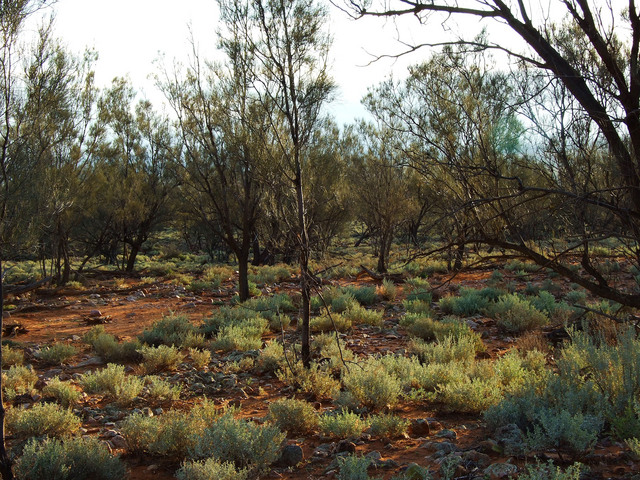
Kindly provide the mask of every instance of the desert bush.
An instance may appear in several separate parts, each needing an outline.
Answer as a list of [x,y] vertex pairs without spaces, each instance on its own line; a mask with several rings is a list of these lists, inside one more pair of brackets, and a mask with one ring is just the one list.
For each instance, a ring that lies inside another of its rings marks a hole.
[[489,301],[486,297],[481,295],[479,291],[471,289],[463,289],[461,292],[462,296],[447,296],[443,297],[439,300],[438,304],[442,312],[465,317],[475,315],[481,313],[487,306]]
[[340,338],[336,338],[335,333],[325,333],[314,336],[312,340],[311,345],[312,354],[317,358],[322,359],[328,359],[329,363],[329,368],[334,371],[340,370],[345,362],[349,362],[355,359],[354,353],[347,347],[345,342]]
[[494,303],[489,306],[487,310],[488,315],[496,320],[499,327],[508,332],[519,333],[541,327],[548,323],[548,318],[546,314],[538,310],[527,300],[517,294],[508,294],[502,296]]
[[142,380],[135,376],[126,376],[123,365],[109,364],[105,368],[94,372],[88,372],[83,375],[81,381],[83,389],[89,393],[99,393],[107,395],[110,399],[121,405],[126,405],[139,395],[143,388],[143,384]]
[[384,408],[391,408],[396,405],[402,392],[402,386],[400,381],[394,376],[386,371],[383,366],[376,361],[370,361],[361,366],[362,368],[354,367],[347,371],[343,370],[342,382],[346,391],[350,393],[359,404],[366,407],[371,410],[378,410]]
[[249,280],[258,284],[270,284],[287,280],[291,278],[292,272],[292,267],[285,264],[281,264],[277,265],[266,265],[258,267],[253,267],[251,272],[249,274]]
[[175,371],[184,360],[184,356],[175,346],[160,345],[156,347],[148,346],[141,347],[139,351],[143,358],[142,369],[148,373],[164,371]]
[[194,367],[199,370],[203,369],[204,367],[208,366],[211,360],[211,352],[208,350],[200,350],[196,348],[189,348],[188,352]]
[[403,305],[407,313],[412,314],[419,314],[427,316],[431,315],[432,310],[430,303],[419,300],[405,300],[403,301]]
[[478,347],[477,340],[474,336],[465,335],[457,338],[449,336],[436,343],[427,343],[420,339],[413,339],[409,345],[409,351],[418,357],[422,363],[426,364],[435,363],[443,364],[455,362],[467,363],[468,364],[474,361],[476,352]]
[[164,317],[152,325],[150,329],[145,329],[137,338],[143,343],[152,346],[158,346],[162,345],[182,347],[186,348],[191,347],[200,347],[204,346],[204,335],[198,333],[198,328],[190,322],[188,316],[184,315],[172,315]]
[[218,350],[227,351],[238,351],[259,350],[262,346],[262,334],[266,331],[267,319],[256,317],[235,325],[224,326],[218,333],[215,339],[211,344],[211,349],[214,351]]
[[194,458],[201,459],[213,457],[222,462],[231,462],[239,469],[246,469],[250,475],[255,476],[263,471],[276,460],[279,454],[282,442],[286,436],[275,426],[269,425],[261,426],[249,421],[234,418],[230,413],[226,413],[204,429],[194,449]]
[[456,317],[445,317],[439,321],[433,320],[430,316],[408,313],[401,320],[400,324],[405,327],[410,334],[421,339],[429,341],[440,341],[449,336],[457,338],[463,336],[471,336],[476,335],[465,322]]
[[396,299],[397,295],[397,287],[392,280],[388,279],[383,279],[382,284],[376,287],[376,295],[387,301],[392,301]]
[[401,437],[406,434],[407,431],[410,424],[410,421],[396,415],[390,414],[382,414],[369,417],[370,428],[372,436],[387,438],[396,438]]
[[163,401],[167,400],[172,401],[178,400],[182,389],[182,385],[173,385],[168,381],[154,375],[147,375],[143,380],[146,385],[146,391],[150,398],[159,401]]
[[572,290],[567,292],[564,298],[566,302],[570,305],[579,304],[585,304],[587,296],[585,290]]
[[351,294],[361,305],[372,305],[377,301],[376,288],[372,286],[363,286],[361,287],[349,286],[344,288],[344,291]]
[[253,369],[255,365],[255,359],[251,356],[245,356],[239,360],[226,362],[222,368],[222,372],[226,374],[235,374],[249,371]]
[[265,347],[261,349],[256,361],[256,365],[259,370],[263,372],[275,372],[280,368],[281,368],[285,360],[283,345],[276,340],[266,341]]
[[328,332],[336,330],[340,332],[347,332],[352,326],[351,321],[341,314],[337,313],[323,313],[321,315],[311,318],[309,327],[311,331],[315,333],[322,332]]
[[245,470],[237,470],[233,463],[229,462],[221,463],[218,459],[212,458],[201,461],[191,461],[183,463],[181,467],[176,473],[177,480],[246,480],[248,477],[248,472]]
[[250,312],[253,312],[253,316],[258,315],[268,319],[272,318],[279,313],[292,312],[296,310],[296,309],[290,296],[285,293],[281,293],[273,295],[252,298],[234,308],[240,309],[244,309]]
[[210,282],[214,288],[219,288],[222,283],[230,279],[233,275],[233,269],[229,267],[223,266],[208,266],[203,273],[202,278],[205,282]]
[[88,343],[92,346],[97,355],[106,362],[136,362],[140,360],[141,356],[138,350],[141,346],[140,342],[137,339],[133,341],[121,343],[112,335],[103,332],[95,336],[89,337]]
[[38,359],[49,365],[58,365],[63,363],[70,358],[77,354],[77,349],[71,345],[60,343],[55,343],[42,349],[35,355]]
[[553,462],[550,460],[545,464],[528,465],[525,472],[519,475],[519,480],[579,480],[584,467],[579,463],[575,463],[564,470],[559,467],[554,466]]
[[360,436],[367,427],[366,423],[357,413],[346,411],[326,413],[319,417],[319,428],[323,434],[332,437],[345,439],[350,438],[356,438]]
[[347,308],[347,309],[343,314],[344,319],[354,325],[364,324],[374,326],[381,326],[384,322],[382,311],[371,309],[367,309],[356,303]]
[[2,373],[3,385],[8,396],[9,397],[16,394],[22,394],[31,391],[38,378],[30,366],[15,365],[10,367],[7,371]]
[[444,406],[447,410],[463,413],[481,413],[491,406],[497,405],[503,397],[502,392],[495,380],[480,378],[472,378],[439,386],[437,398]]
[[80,419],[73,414],[70,410],[61,408],[60,406],[54,403],[43,403],[33,405],[30,409],[14,408],[8,410],[6,419],[8,431],[16,435],[30,437],[45,435],[51,437],[67,437],[71,436],[77,432],[81,425]]
[[268,420],[274,424],[281,430],[285,431],[293,435],[310,433],[318,426],[318,416],[315,409],[312,404],[303,400],[289,399],[278,399],[269,405]]
[[339,471],[338,476],[338,480],[370,480],[367,470],[372,461],[370,458],[362,456],[348,455],[347,456],[339,457],[338,460]]
[[34,440],[26,444],[21,457],[17,460],[14,471],[17,478],[24,480],[119,480],[126,477],[126,468],[119,458],[111,455],[104,443],[94,438],[73,438],[68,440],[46,439],[40,443]]
[[536,414],[536,421],[532,429],[526,434],[525,440],[529,449],[534,451],[559,450],[565,450],[574,455],[581,455],[593,448],[603,427],[603,419],[597,416],[585,415],[578,413],[573,414],[565,410],[559,410],[548,408],[543,408]]
[[277,377],[286,384],[293,386],[299,391],[313,395],[317,398],[331,398],[339,389],[341,383],[334,379],[330,371],[324,369],[314,362],[311,363],[310,368],[305,368],[300,361],[291,364],[291,368],[287,365],[277,372]]
[[42,392],[45,397],[54,397],[63,407],[68,408],[76,404],[80,400],[81,393],[68,382],[63,382],[57,377],[52,378],[43,389]]
[[22,365],[24,362],[24,353],[21,349],[13,348],[7,344],[2,344],[2,368],[9,367],[15,365]]

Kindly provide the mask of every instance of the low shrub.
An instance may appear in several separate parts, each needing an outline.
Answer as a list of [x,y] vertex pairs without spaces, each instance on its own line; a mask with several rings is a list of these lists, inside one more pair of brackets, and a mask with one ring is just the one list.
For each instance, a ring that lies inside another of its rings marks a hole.
[[105,368],[94,372],[88,372],[83,375],[81,381],[83,389],[89,393],[99,393],[107,395],[110,399],[121,405],[126,405],[139,395],[143,388],[143,384],[142,380],[135,376],[126,376],[123,365],[109,364]]
[[142,358],[137,350],[142,346],[138,340],[121,343],[112,335],[106,333],[103,326],[96,326],[84,335],[83,340],[87,343],[92,346],[97,355],[106,362],[114,363],[123,362],[137,362]]
[[366,422],[356,413],[345,411],[335,413],[327,413],[319,417],[319,428],[323,434],[332,437],[344,439],[351,438],[356,438],[360,436],[367,427]]
[[406,434],[407,431],[410,424],[410,421],[396,415],[390,414],[381,414],[369,417],[369,419],[371,434],[376,437],[391,438],[396,438],[401,437]]
[[235,325],[224,326],[218,333],[215,340],[211,344],[212,351],[221,350],[226,352],[231,351],[240,351],[259,350],[262,346],[262,334],[266,331],[267,320],[256,317],[241,324]]
[[2,344],[2,368],[9,367],[15,365],[22,365],[24,362],[24,353],[21,349],[13,348],[7,344]]
[[77,354],[77,349],[71,345],[60,343],[55,343],[42,349],[35,355],[38,359],[49,365],[60,365],[70,358]]
[[352,362],[355,358],[354,353],[347,347],[345,342],[340,338],[336,338],[335,333],[325,333],[314,336],[312,340],[311,345],[311,349],[313,356],[324,361],[328,360],[330,369],[335,372],[339,371],[343,366],[345,362]]
[[281,399],[269,404],[268,420],[274,424],[280,429],[293,435],[302,434],[307,434],[313,431],[318,426],[318,416],[315,409],[312,404],[303,400],[291,399]]
[[160,345],[156,347],[148,346],[141,347],[139,351],[143,358],[142,368],[148,373],[164,371],[175,371],[184,359],[184,355],[174,346]]
[[32,437],[45,435],[51,437],[67,437],[71,436],[77,432],[81,425],[80,419],[73,414],[70,410],[64,409],[54,403],[43,403],[41,404],[36,404],[29,409],[15,408],[7,410],[7,427],[10,432],[16,435],[21,436]]
[[169,315],[154,323],[150,329],[145,329],[137,338],[143,343],[152,346],[166,345],[186,348],[191,347],[203,347],[205,343],[203,334],[198,333],[198,328],[190,322],[189,317],[185,315]]
[[338,480],[371,480],[367,472],[367,471],[372,462],[370,458],[362,456],[350,455],[349,455],[338,458],[338,468],[339,466]]
[[168,381],[154,375],[149,375],[144,378],[144,382],[146,385],[146,390],[149,397],[157,401],[174,401],[179,399],[182,388],[180,384],[173,385]]
[[74,405],[79,401],[81,394],[75,387],[68,382],[63,382],[57,377],[52,378],[43,389],[42,392],[45,397],[51,397],[56,399],[56,401],[66,408],[72,407]]
[[208,366],[211,360],[211,352],[208,350],[200,350],[196,348],[189,348],[188,352],[194,367],[199,370],[201,370],[205,367]]
[[383,283],[376,288],[376,295],[387,301],[392,301],[396,299],[398,291],[397,287],[392,280],[388,279],[383,279]]
[[340,332],[346,332],[352,327],[352,323],[344,316],[338,313],[324,313],[324,314],[311,318],[309,327],[311,331],[315,333],[322,332],[328,332],[336,330]]
[[276,340],[266,341],[265,347],[261,349],[256,361],[257,368],[262,372],[275,372],[282,367],[285,361],[283,345]]
[[431,307],[431,303],[426,302],[419,300],[405,300],[403,301],[403,305],[407,313],[419,314],[427,316],[431,315],[432,310]]
[[396,405],[402,392],[401,382],[394,376],[389,373],[377,361],[369,361],[360,368],[356,367],[352,368],[348,371],[343,371],[342,382],[346,391],[361,405],[373,410],[378,410],[384,408],[391,408]]
[[347,308],[347,309],[343,314],[344,319],[349,323],[356,325],[364,324],[374,326],[380,326],[384,323],[383,312],[377,310],[364,308],[360,304],[356,304]]
[[497,405],[502,399],[503,395],[501,390],[494,379],[473,378],[446,384],[439,387],[437,398],[445,407],[448,410],[461,413],[481,413],[491,406]]
[[372,305],[377,301],[376,288],[372,286],[363,286],[361,287],[349,286],[343,289],[349,293],[362,305]]
[[579,480],[581,472],[584,470],[583,465],[579,463],[575,463],[564,470],[559,467],[554,466],[553,462],[550,460],[545,464],[528,465],[525,472],[520,474],[518,478],[521,480]]
[[14,468],[15,476],[22,480],[120,480],[126,477],[126,468],[120,459],[110,454],[105,444],[94,438],[74,438],[63,441],[55,439],[46,439],[41,442],[33,440],[26,445]]
[[527,300],[517,294],[508,294],[502,296],[486,310],[488,315],[496,320],[499,327],[508,332],[519,333],[541,327],[548,323],[548,318],[546,314],[538,310]]
[[474,361],[478,345],[476,337],[469,335],[465,335],[457,338],[449,336],[436,343],[427,343],[420,339],[413,339],[409,345],[409,351],[418,357],[422,363],[427,364],[436,363],[443,364],[455,362],[467,363],[468,364]]
[[461,292],[462,296],[446,296],[441,298],[438,303],[440,308],[443,313],[452,314],[459,316],[466,317],[479,314],[487,307],[489,301],[485,296],[481,295],[479,291],[471,289],[463,289]]
[[10,367],[7,371],[2,373],[3,385],[8,397],[30,392],[38,379],[37,376],[30,366],[15,365]]
[[233,463],[229,462],[221,463],[218,459],[212,458],[201,461],[191,461],[183,463],[181,467],[176,473],[177,480],[246,480],[248,477],[248,472],[245,470],[237,470]]
[[277,372],[277,377],[286,384],[293,386],[299,391],[310,394],[319,399],[332,397],[340,388],[340,383],[334,379],[330,371],[324,369],[314,362],[311,363],[310,368],[305,368],[301,362],[296,362],[291,364],[291,369],[288,365]]

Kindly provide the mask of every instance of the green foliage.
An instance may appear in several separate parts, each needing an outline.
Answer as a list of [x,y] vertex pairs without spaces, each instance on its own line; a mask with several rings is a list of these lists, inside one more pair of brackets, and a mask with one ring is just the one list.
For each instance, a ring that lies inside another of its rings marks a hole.
[[603,425],[603,419],[596,416],[583,415],[582,413],[571,413],[566,410],[557,410],[543,407],[536,415],[536,423],[526,437],[527,446],[533,451],[543,451],[551,449],[566,450],[575,455],[583,454],[594,447]]
[[401,325],[405,327],[411,335],[427,341],[441,341],[448,336],[456,338],[465,336],[476,337],[481,345],[481,339],[465,322],[455,317],[445,317],[439,321],[433,320],[431,317],[418,314],[407,313],[401,320]]
[[261,372],[275,372],[282,367],[285,361],[283,345],[276,340],[266,341],[265,347],[260,350],[259,356],[256,359],[256,365]]
[[353,361],[355,357],[354,353],[349,349],[341,338],[336,338],[335,333],[325,333],[314,336],[312,340],[311,345],[312,354],[317,358],[324,359],[329,359],[329,368],[334,371],[340,370],[345,362]]
[[484,411],[489,407],[498,404],[502,398],[502,393],[495,380],[479,378],[473,378],[468,380],[448,383],[440,387],[438,393],[438,400],[448,409],[452,411],[464,413],[479,413]]
[[38,379],[37,376],[30,366],[15,365],[10,367],[7,371],[2,373],[2,377],[3,385],[8,396],[26,393],[32,390],[34,385]]
[[497,301],[489,306],[487,310],[488,315],[497,320],[498,326],[508,332],[519,333],[541,327],[548,323],[548,318],[546,314],[538,310],[527,300],[517,294],[508,294],[500,296]]
[[221,328],[211,346],[211,350],[234,351],[238,351],[259,350],[262,346],[262,335],[265,331],[267,326],[267,320],[258,317],[254,317],[239,324],[225,326]]
[[315,333],[320,332],[328,332],[336,330],[340,332],[346,332],[352,327],[352,323],[344,316],[338,313],[324,313],[319,316],[311,318],[310,323],[310,330]]
[[51,345],[43,348],[36,355],[38,359],[49,365],[60,365],[70,358],[77,354],[77,349],[71,345],[60,343],[55,343]]
[[380,414],[369,417],[370,428],[372,436],[387,438],[396,438],[401,437],[406,434],[407,431],[410,424],[410,421],[396,415],[390,414]]
[[349,456],[338,457],[338,463],[339,467],[338,480],[370,480],[367,470],[371,463],[371,459],[363,456],[362,457],[354,455],[347,455]]
[[189,348],[188,351],[193,365],[196,369],[201,370],[205,367],[208,366],[211,360],[211,352],[208,350],[200,350],[196,348]]
[[126,376],[123,365],[109,364],[103,369],[85,373],[82,377],[81,382],[84,390],[89,393],[101,393],[106,395],[112,400],[121,405],[126,405],[139,395],[143,388],[143,384],[142,380],[134,376]]
[[9,367],[15,365],[22,365],[24,362],[24,353],[21,349],[13,348],[10,345],[2,344],[2,368]]
[[436,343],[428,343],[418,339],[412,340],[409,345],[409,351],[418,356],[421,362],[425,364],[436,363],[443,364],[455,362],[468,363],[473,362],[478,347],[476,337],[466,335],[457,338],[449,336]]
[[152,346],[166,345],[186,348],[191,347],[204,347],[204,336],[198,332],[198,328],[191,323],[188,316],[184,315],[172,315],[163,317],[160,321],[154,322],[150,329],[145,329],[137,338],[143,343]]
[[361,287],[349,286],[344,288],[344,291],[351,294],[361,305],[372,305],[377,301],[376,288],[372,286],[363,286]]
[[286,436],[277,427],[270,425],[261,426],[249,421],[233,418],[232,414],[226,413],[204,429],[194,448],[194,457],[200,459],[213,457],[222,462],[231,462],[239,469],[247,469],[250,474],[255,475],[267,469],[278,457],[282,442]]
[[397,287],[392,280],[384,278],[382,284],[376,288],[376,292],[377,296],[378,296],[386,301],[393,301],[396,299],[398,291]]
[[111,455],[105,445],[95,438],[73,438],[62,441],[55,439],[46,439],[41,442],[32,440],[25,446],[22,456],[18,458],[14,469],[16,477],[22,480],[120,480],[126,476],[126,468],[119,458]]
[[133,362],[141,360],[141,356],[138,351],[142,345],[136,340],[122,343],[118,342],[113,335],[102,333],[92,340],[91,344],[97,355],[107,362]]
[[563,471],[560,467],[556,467],[550,459],[546,464],[527,465],[527,470],[518,477],[521,480],[579,480],[584,467],[579,463],[575,463]]
[[432,300],[432,294],[430,290],[430,286],[429,282],[423,279],[419,278],[412,278],[405,281],[406,297],[406,301],[409,302],[419,301],[423,302],[428,305],[430,305]]
[[359,304],[349,306],[343,314],[343,316],[347,323],[350,323],[354,325],[364,324],[374,326],[380,326],[384,323],[383,312],[381,311],[371,309],[367,309]]
[[481,293],[480,291],[471,289],[461,289],[461,296],[450,296],[442,297],[438,303],[440,308],[443,313],[447,313],[459,316],[466,317],[479,314],[486,308],[489,302],[489,298]]
[[249,275],[249,280],[257,284],[271,284],[288,280],[291,278],[292,272],[292,268],[290,265],[282,264],[276,265],[266,265],[258,267],[252,267],[251,272]]
[[585,304],[587,296],[585,290],[572,290],[567,292],[564,298],[566,302],[570,305],[579,304]]
[[68,408],[76,404],[80,400],[81,393],[68,382],[63,382],[57,377],[52,378],[43,389],[42,392],[45,397],[54,397],[63,407]]
[[409,301],[404,299],[403,305],[406,310],[407,314],[420,314],[425,316],[429,316],[432,312],[430,303],[424,302],[420,300],[413,300]]
[[313,431],[318,425],[318,416],[315,409],[312,404],[303,400],[291,399],[284,398],[271,403],[269,406],[268,420],[273,423],[280,429],[293,435],[302,434],[307,434]]
[[173,385],[168,381],[154,375],[150,375],[143,378],[146,385],[147,393],[149,397],[158,401],[163,401],[167,400],[172,401],[178,400],[182,389],[182,385]]
[[218,459],[212,458],[201,461],[192,461],[183,463],[181,467],[176,473],[177,480],[246,480],[248,477],[248,472],[245,470],[237,470],[233,463],[229,462],[221,463]]
[[359,437],[367,427],[366,422],[362,420],[360,416],[356,413],[347,411],[343,411],[335,413],[327,413],[319,417],[319,427],[323,434],[329,436],[342,439]]
[[375,361],[369,361],[360,367],[354,367],[347,371],[343,371],[342,381],[345,389],[359,404],[373,410],[378,410],[384,408],[391,408],[396,405],[402,392],[401,382],[397,378],[386,371],[382,365]]
[[148,346],[141,347],[139,351],[143,358],[142,366],[145,372],[175,371],[184,360],[184,355],[175,346],[160,345],[156,347]]
[[309,368],[305,368],[300,361],[291,364],[292,369],[287,365],[277,372],[277,377],[285,383],[293,386],[298,390],[302,392],[311,394],[318,398],[331,398],[339,389],[340,383],[332,377],[331,372],[321,367],[316,363],[312,362]]
[[7,411],[6,421],[8,430],[16,435],[30,437],[45,435],[51,437],[66,437],[71,436],[77,432],[81,425],[80,419],[73,414],[70,410],[64,409],[54,403],[43,403],[35,405],[29,409],[14,408]]

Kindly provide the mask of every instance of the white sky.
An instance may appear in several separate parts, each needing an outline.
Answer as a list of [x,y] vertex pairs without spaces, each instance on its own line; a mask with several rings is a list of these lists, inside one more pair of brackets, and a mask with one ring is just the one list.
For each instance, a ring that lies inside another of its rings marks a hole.
[[[191,25],[203,56],[214,55],[217,21],[216,4],[215,0],[109,0],[58,0],[54,7],[56,14],[56,32],[71,51],[79,54],[87,47],[94,48],[100,55],[95,69],[98,85],[105,86],[116,76],[129,76],[135,88],[153,101],[162,99],[148,78],[156,69],[153,63],[162,52],[168,62],[185,59],[189,52],[188,25]],[[330,29],[334,37],[332,74],[339,86],[338,99],[328,108],[340,124],[352,122],[354,118],[366,116],[366,111],[360,104],[360,100],[370,86],[376,85],[388,76],[393,68],[395,78],[403,77],[407,66],[426,58],[428,54],[426,50],[411,54],[396,61],[383,60],[368,66],[373,54],[397,53],[402,48],[395,42],[396,28],[400,29],[404,39],[415,40],[418,35],[424,40],[426,36],[441,35],[440,25],[416,27],[412,18],[401,19],[402,25],[398,28],[393,22],[375,18],[367,18],[356,21],[351,20],[332,5]],[[473,25],[478,25],[474,18]]]

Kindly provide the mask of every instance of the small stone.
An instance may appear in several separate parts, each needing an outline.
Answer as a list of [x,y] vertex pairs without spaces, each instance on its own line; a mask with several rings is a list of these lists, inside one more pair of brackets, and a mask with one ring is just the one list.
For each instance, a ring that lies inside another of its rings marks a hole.
[[72,335],[71,338],[72,341],[80,341],[81,339],[81,337],[77,335]]
[[451,439],[457,439],[457,434],[455,431],[447,429],[443,429],[435,435],[437,437]]
[[434,447],[436,451],[448,454],[454,452],[458,450],[458,447],[454,444],[450,442],[434,442],[433,447]]
[[110,440],[111,444],[117,449],[122,449],[126,450],[128,449],[128,445],[125,438],[121,435],[114,435]]
[[92,318],[102,317],[103,313],[99,310],[95,309],[89,312],[88,316]]
[[428,421],[424,419],[416,419],[411,421],[410,430],[412,435],[417,437],[430,436],[430,426]]
[[150,407],[144,407],[142,410],[142,414],[145,416],[149,417],[153,417],[155,415]]
[[356,452],[357,446],[353,442],[346,440],[341,440],[336,444],[335,449],[335,453],[344,453],[342,452],[352,453],[352,454]]
[[276,466],[288,468],[289,467],[293,467],[299,464],[304,458],[303,451],[301,447],[297,445],[286,445],[282,450],[280,458],[276,462]]
[[491,465],[484,470],[484,475],[489,477],[493,480],[501,479],[509,477],[515,474],[518,470],[517,466],[512,464],[506,463],[496,463]]
[[377,462],[381,460],[382,459],[382,455],[377,451],[371,451],[364,456],[371,459],[375,462]]

